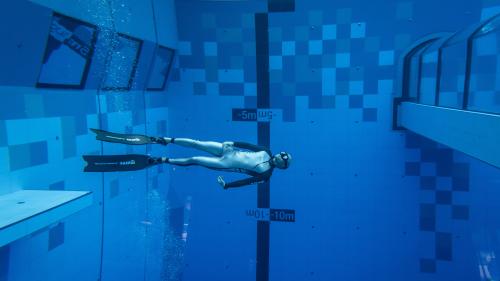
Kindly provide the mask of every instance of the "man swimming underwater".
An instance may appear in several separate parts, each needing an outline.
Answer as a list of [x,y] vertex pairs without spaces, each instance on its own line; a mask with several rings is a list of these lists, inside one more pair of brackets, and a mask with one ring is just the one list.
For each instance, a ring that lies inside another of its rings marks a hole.
[[223,176],[218,176],[218,183],[225,189],[239,187],[256,183],[268,181],[272,175],[274,168],[287,169],[291,163],[292,157],[287,152],[283,152],[273,155],[268,148],[242,142],[225,142],[201,141],[185,138],[152,137],[141,135],[131,135],[114,133],[95,129],[91,129],[96,135],[96,139],[102,141],[135,145],[148,144],[160,144],[164,145],[173,144],[197,149],[212,154],[214,157],[202,156],[197,156],[186,158],[151,157],[147,155],[130,154],[126,155],[106,155],[100,156],[88,155],[82,156],[87,163],[84,172],[98,172],[131,171],[143,169],[154,165],[166,163],[181,166],[189,166],[196,165],[215,170],[242,173],[250,175],[252,177],[228,183],[225,182]]

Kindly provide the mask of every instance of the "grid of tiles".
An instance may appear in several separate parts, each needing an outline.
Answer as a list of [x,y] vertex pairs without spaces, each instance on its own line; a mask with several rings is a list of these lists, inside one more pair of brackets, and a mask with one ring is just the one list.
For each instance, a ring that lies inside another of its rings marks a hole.
[[284,115],[294,117],[294,111],[287,115],[287,104],[295,104],[295,96],[307,96],[309,100],[309,108],[318,109],[348,108],[361,112],[363,121],[370,122],[377,121],[378,109],[376,105],[377,92],[392,92],[392,75],[388,75],[395,63],[395,50],[391,48],[383,49],[380,43],[381,38],[370,33],[369,23],[354,15],[352,9],[339,9],[333,13],[320,10],[298,11],[292,14],[273,14],[270,18],[270,82],[272,101],[272,107],[284,108]]
[[173,76],[173,80],[192,83],[193,94],[198,95],[248,96],[256,96],[256,72],[254,19],[252,14],[228,14],[216,16],[215,14],[203,14],[193,20],[199,20],[199,33],[203,35],[195,38],[180,33],[179,51],[180,71],[176,70],[178,74]]
[[439,98],[439,105],[442,106],[456,108],[462,108],[463,104],[463,100],[465,77],[467,46],[466,42],[461,42],[454,45],[445,47],[443,51],[441,59],[442,61],[442,67]]
[[[393,90],[394,65],[398,53],[409,41],[408,36],[399,35],[394,40],[394,45],[382,47],[381,37],[370,34],[367,23],[354,17],[351,9],[340,9],[333,15],[317,10],[286,13],[271,13],[269,17],[269,59],[271,107],[282,109],[284,121],[295,121],[296,96],[308,96],[310,109],[333,109],[339,107],[349,108],[360,112],[363,121],[374,122],[378,120],[378,94],[390,94]],[[181,29],[179,49],[180,58],[178,74],[173,76],[175,81],[192,84],[193,95],[220,95],[243,96],[247,108],[256,108],[255,41],[253,15],[241,13],[229,14],[210,14],[204,13],[199,17],[194,17],[193,21],[200,21],[197,28]],[[410,14],[411,6],[403,10]],[[203,36],[191,36],[199,33]]]
[[471,68],[471,79],[469,99],[469,109],[474,110],[496,113],[500,113],[500,86],[495,75],[498,73],[500,60],[500,51],[499,40],[500,32],[496,31],[478,38],[474,40],[473,54]]
[[[421,246],[428,247],[421,251],[420,272],[435,273],[437,269],[438,261],[453,261],[453,226],[456,221],[467,221],[469,217],[469,206],[461,200],[456,200],[463,194],[469,192],[469,163],[455,160],[454,151],[425,138],[409,132],[406,137],[406,147],[409,151],[409,156],[405,166],[405,176],[418,178],[421,194],[419,228],[422,233],[423,240],[428,241]],[[433,245],[434,249],[429,248]]]

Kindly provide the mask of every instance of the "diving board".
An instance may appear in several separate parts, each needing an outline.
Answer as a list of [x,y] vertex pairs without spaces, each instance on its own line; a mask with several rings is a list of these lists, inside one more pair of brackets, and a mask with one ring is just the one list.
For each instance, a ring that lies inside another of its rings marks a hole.
[[500,168],[500,115],[448,108],[426,105],[410,102],[403,102],[399,105],[398,112],[398,119],[399,125],[411,131],[462,152],[492,165]]
[[64,191],[42,190],[22,190],[0,196],[0,247],[10,243],[57,222],[91,205],[92,203],[92,193],[84,191]]

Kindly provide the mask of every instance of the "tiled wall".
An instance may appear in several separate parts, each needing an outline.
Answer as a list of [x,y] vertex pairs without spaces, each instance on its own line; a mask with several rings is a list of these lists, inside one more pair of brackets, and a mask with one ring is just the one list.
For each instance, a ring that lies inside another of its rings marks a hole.
[[[89,128],[101,128],[119,132],[146,133],[152,135],[167,135],[169,130],[167,99],[168,91],[149,92],[143,91],[155,44],[176,48],[177,30],[173,1],[157,0],[140,2],[123,0],[103,1],[22,1],[2,3],[1,32],[2,36],[0,76],[1,105],[0,110],[0,195],[22,189],[81,190],[93,191],[94,202],[92,206],[51,226],[0,249],[0,281],[52,280],[163,280],[168,270],[164,257],[166,240],[171,239],[168,210],[173,207],[168,198],[169,174],[167,170],[159,168],[123,174],[83,174],[82,154],[99,154],[148,153],[162,155],[166,152],[162,147],[128,147],[124,145],[102,144],[89,132]],[[35,88],[46,44],[52,11],[98,26],[97,46],[103,46],[105,38],[116,31],[144,41],[132,89],[124,92],[105,91],[99,90],[99,67],[103,66],[104,53],[98,47],[92,60],[88,81],[84,89]]]
[[[396,67],[400,54],[416,40],[427,34],[459,30],[479,21],[496,10],[499,3],[466,1],[269,1],[251,2],[217,2],[177,1],[180,59],[172,88],[177,93],[169,100],[177,106],[169,111],[174,136],[187,136],[201,139],[258,141],[258,124],[234,115],[234,109],[254,109],[258,107],[259,83],[257,65],[261,59],[269,63],[270,106],[279,117],[271,121],[270,138],[272,151],[291,151],[295,161],[289,171],[276,171],[271,182],[271,207],[296,209],[296,223],[271,223],[269,243],[269,280],[486,280],[484,267],[493,272],[498,269],[493,253],[499,249],[494,232],[499,228],[494,215],[486,215],[498,209],[488,195],[497,196],[500,172],[494,168],[418,136],[391,129],[391,100],[395,94]],[[258,273],[262,263],[256,251],[259,246],[255,221],[245,216],[245,211],[256,207],[257,186],[224,192],[216,185],[214,173],[191,167],[173,170],[172,184],[179,188],[180,194],[193,196],[193,212],[184,275],[185,280],[265,280]],[[268,57],[260,58],[262,47],[257,45],[255,13],[268,13]],[[188,150],[172,150],[173,155],[185,155]]]

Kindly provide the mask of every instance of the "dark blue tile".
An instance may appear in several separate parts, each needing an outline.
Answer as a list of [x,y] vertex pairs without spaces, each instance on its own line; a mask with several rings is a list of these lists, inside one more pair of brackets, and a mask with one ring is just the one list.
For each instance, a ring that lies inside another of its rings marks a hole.
[[467,178],[457,178],[453,177],[452,180],[452,187],[454,191],[469,191],[469,179]]
[[10,250],[9,246],[3,246],[5,247],[0,247],[0,281],[5,281],[9,280],[9,272],[10,254]]
[[362,108],[363,106],[363,96],[361,95],[352,95],[350,96],[349,97],[349,108]]
[[48,162],[48,147],[47,142],[43,141],[44,142],[39,142],[31,143],[30,145],[31,165],[32,166],[38,165],[45,164]]
[[436,188],[436,177],[430,176],[422,176],[420,179],[420,188],[424,190],[435,190]]
[[420,163],[418,162],[407,162],[405,165],[405,175],[408,176],[420,176]]
[[219,94],[223,96],[243,96],[244,94],[244,84],[240,83],[220,83],[219,86]]
[[452,192],[450,191],[437,191],[436,194],[436,202],[437,204],[446,205],[450,205],[452,202]]
[[420,272],[425,273],[435,273],[436,271],[436,261],[432,259],[420,259]]
[[295,10],[295,0],[268,0],[268,11],[271,12],[291,12]]
[[195,95],[206,95],[206,83],[195,82],[193,85],[194,96]]
[[4,120],[0,120],[0,147],[6,146],[7,144],[7,133],[6,129],[5,122]]
[[468,206],[460,205],[456,205],[452,206],[452,215],[453,219],[462,220],[468,220],[469,218],[469,208]]
[[113,198],[119,195],[119,182],[118,180],[114,180],[110,182],[110,198]]
[[378,109],[374,108],[364,108],[363,111],[363,121],[366,122],[373,122],[377,121],[378,117]]
[[323,63],[323,56],[317,55],[313,55],[309,56],[309,66],[310,68],[314,68],[318,69],[322,67]]
[[245,108],[256,108],[257,106],[257,97],[255,96],[245,96]]
[[63,223],[59,223],[58,225],[50,229],[49,233],[48,250],[52,250],[61,245],[64,243],[65,235],[65,224]]
[[468,191],[469,189],[469,164],[465,163],[455,163],[453,166],[452,170],[452,174],[453,190],[458,191]]
[[49,186],[49,190],[64,190],[65,188],[65,183],[64,181],[60,181],[55,183],[54,183],[50,185]]
[[442,233],[438,232],[437,234],[436,232],[436,243],[435,247],[436,259],[441,260],[451,261],[452,259],[452,234],[450,233]]
[[419,226],[421,231],[435,231],[436,217],[436,208],[434,204],[421,204],[420,207],[420,216],[419,220],[420,220]]

